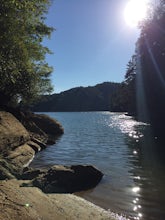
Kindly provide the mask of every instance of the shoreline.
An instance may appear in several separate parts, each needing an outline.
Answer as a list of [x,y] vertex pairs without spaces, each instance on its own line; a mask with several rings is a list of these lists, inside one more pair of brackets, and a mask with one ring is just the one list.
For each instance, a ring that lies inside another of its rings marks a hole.
[[21,219],[28,220],[66,220],[89,220],[93,219],[98,220],[125,220],[127,219],[109,211],[107,211],[96,205],[80,197],[76,196],[72,194],[45,194],[39,189],[35,187],[20,187],[23,181],[14,180],[0,181],[0,196],[1,200],[0,205],[1,212],[0,216],[0,220],[23,220]]
[[[32,181],[37,179],[42,187],[43,180],[47,184],[47,178],[50,178],[49,171],[36,170],[28,168],[36,153],[55,142],[56,136],[60,135],[64,132],[62,127],[59,123],[44,115],[37,115],[30,113],[18,112],[14,109],[14,114],[4,111],[0,111],[0,130],[1,134],[0,141],[0,150],[1,154],[0,161],[0,210],[1,208],[0,220],[62,220],[78,220],[76,219],[85,220],[93,219],[98,220],[127,220],[125,218],[110,212],[76,195],[65,193],[47,193],[35,186]],[[85,189],[89,189],[97,185],[102,175],[98,170],[91,166],[82,166],[79,165],[71,167],[59,166],[51,169],[51,176],[53,171],[56,179],[57,173],[63,177],[65,181],[61,180],[70,186],[74,193],[74,186],[79,188],[79,184],[85,180],[85,188],[80,187],[80,191]],[[48,187],[52,186],[59,190],[53,178],[48,186]],[[94,174],[95,184],[90,181],[87,187],[86,185],[86,179],[93,179],[92,174]],[[30,179],[22,179],[23,175],[27,175],[26,171],[31,173],[28,173]],[[72,177],[70,183],[65,179],[68,174]],[[76,182],[72,185],[72,179]],[[65,189],[65,184],[61,187]],[[59,183],[60,184],[61,179],[58,179]],[[87,178],[83,176],[87,174]],[[64,173],[65,170],[68,173]],[[73,175],[73,171],[76,173]]]

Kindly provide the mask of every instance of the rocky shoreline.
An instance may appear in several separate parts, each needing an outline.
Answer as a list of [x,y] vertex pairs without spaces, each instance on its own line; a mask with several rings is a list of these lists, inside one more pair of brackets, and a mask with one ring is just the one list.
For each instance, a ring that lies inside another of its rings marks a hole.
[[28,167],[29,164],[35,156],[35,154],[49,145],[55,143],[57,137],[64,133],[62,126],[56,121],[45,115],[19,111],[14,109],[9,112],[5,111],[0,111],[0,202],[0,209],[1,207],[0,219],[6,220],[10,219],[29,219],[27,220],[36,219],[54,220],[67,219],[119,219],[110,213],[74,195],[67,194],[92,188],[96,186],[101,180],[103,175],[101,171],[90,165],[83,166],[81,165],[66,167],[61,165],[56,165],[48,169],[33,169]]

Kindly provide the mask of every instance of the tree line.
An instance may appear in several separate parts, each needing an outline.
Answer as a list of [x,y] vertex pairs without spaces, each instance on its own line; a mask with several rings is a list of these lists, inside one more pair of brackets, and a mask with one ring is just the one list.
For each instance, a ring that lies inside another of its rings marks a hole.
[[156,4],[150,7],[149,13],[147,18],[143,22],[139,24],[140,31],[140,35],[136,43],[136,48],[135,52],[128,63],[124,81],[121,84],[119,91],[117,91],[114,97],[113,109],[117,111],[123,110],[136,117],[137,119],[148,122],[153,126],[154,132],[159,134],[164,132],[162,131],[165,127],[165,4],[164,0],[161,0]]

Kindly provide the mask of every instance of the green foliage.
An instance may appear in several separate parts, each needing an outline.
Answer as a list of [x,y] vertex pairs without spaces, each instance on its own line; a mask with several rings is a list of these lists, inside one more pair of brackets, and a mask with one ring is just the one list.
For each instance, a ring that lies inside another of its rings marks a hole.
[[51,88],[49,77],[53,69],[45,62],[45,57],[46,53],[50,53],[49,49],[43,46],[42,43],[44,37],[49,37],[53,29],[47,26],[44,22],[44,16],[48,9],[49,4],[49,0],[5,0],[1,0],[0,17],[0,83],[0,94],[5,97],[8,97],[8,101],[11,102],[19,99],[23,102],[31,102],[34,98],[43,93],[50,92]]

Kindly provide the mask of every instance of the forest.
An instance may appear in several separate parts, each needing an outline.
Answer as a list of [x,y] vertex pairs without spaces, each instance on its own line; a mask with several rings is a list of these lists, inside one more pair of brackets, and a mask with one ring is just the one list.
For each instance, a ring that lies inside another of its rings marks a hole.
[[56,94],[42,96],[31,108],[33,111],[52,112],[64,112],[95,111],[110,111],[112,103],[111,103],[113,95],[119,88],[121,83],[105,82],[104,83],[98,84],[94,86],[82,87],[78,87]]

